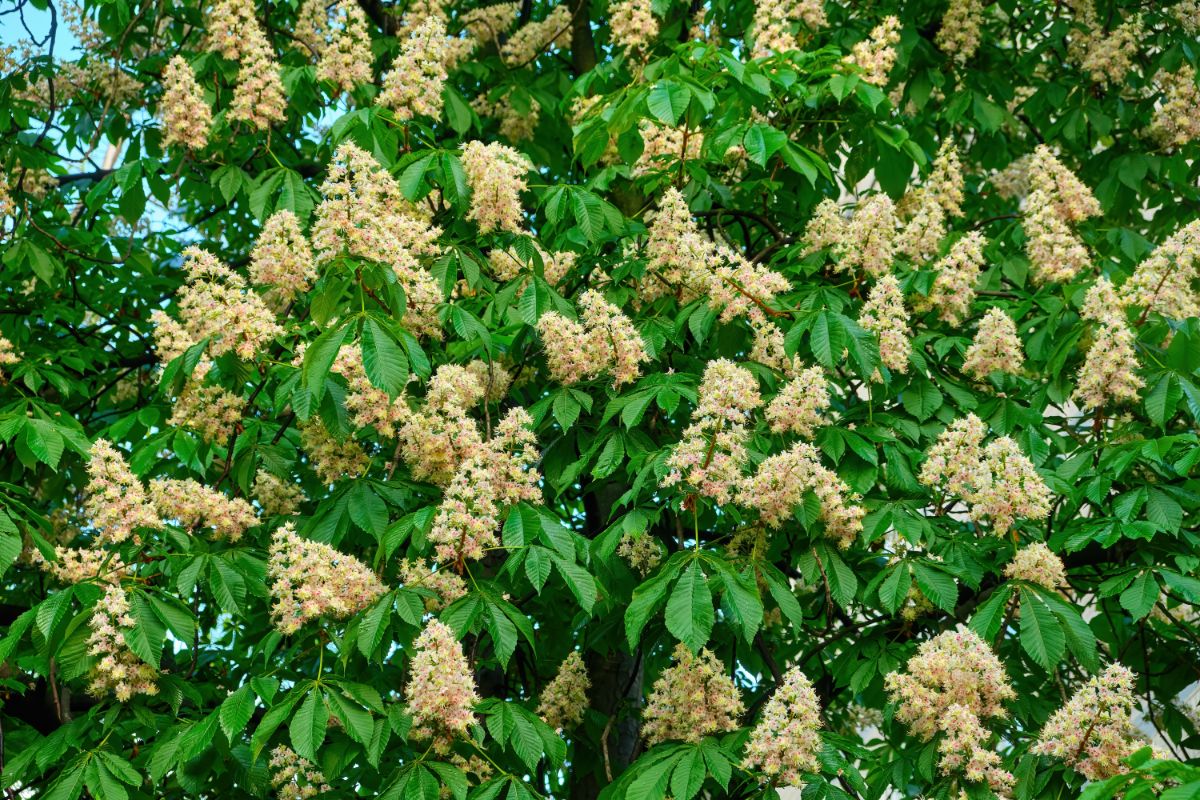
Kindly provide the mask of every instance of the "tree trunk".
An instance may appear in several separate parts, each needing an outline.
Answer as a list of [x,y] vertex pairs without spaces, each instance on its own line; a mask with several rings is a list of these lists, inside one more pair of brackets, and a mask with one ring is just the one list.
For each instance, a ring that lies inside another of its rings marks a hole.
[[592,686],[590,694],[592,707],[610,718],[615,717],[608,729],[606,763],[603,746],[596,756],[597,768],[591,771],[576,770],[572,775],[572,784],[569,796],[574,800],[594,800],[609,781],[605,770],[609,768],[614,779],[633,761],[640,733],[640,720],[637,714],[643,690],[643,672],[641,659],[622,652],[597,653],[589,652],[586,661]]
[[[643,692],[644,673],[640,654],[630,654],[618,648],[605,652],[587,651],[585,658],[592,687],[589,693],[591,707],[612,720],[607,729],[607,749],[602,745],[593,762],[596,766],[591,770],[577,769],[572,772],[569,796],[574,800],[593,800],[610,781],[606,769],[615,779],[634,759],[640,733],[639,711]],[[586,536],[594,538],[607,528],[613,505],[623,492],[623,487],[609,483],[583,497],[586,516]]]
[[591,0],[574,0],[572,7],[572,37],[571,44],[573,68],[576,74],[581,75],[593,69],[597,62],[594,42],[590,22],[589,5]]

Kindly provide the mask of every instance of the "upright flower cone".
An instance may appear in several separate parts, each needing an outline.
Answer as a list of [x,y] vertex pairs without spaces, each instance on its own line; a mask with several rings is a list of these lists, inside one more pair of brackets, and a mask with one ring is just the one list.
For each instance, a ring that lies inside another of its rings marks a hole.
[[276,627],[285,634],[295,633],[306,622],[322,617],[345,619],[364,609],[385,592],[385,587],[365,564],[322,543],[304,539],[296,534],[290,522],[276,531],[271,542],[267,570],[270,592],[274,600],[272,614]]
[[192,150],[202,149],[207,143],[212,117],[211,111],[204,99],[203,91],[197,82],[192,68],[182,56],[175,56],[168,63],[164,71],[164,93],[161,113],[164,130],[163,146],[179,144]]
[[556,675],[546,687],[539,702],[537,713],[547,724],[556,729],[561,730],[575,726],[581,721],[587,706],[587,692],[590,686],[586,668],[582,657],[578,651],[572,651],[562,663]]
[[460,643],[450,628],[435,618],[429,622],[413,644],[414,652],[410,665],[410,676],[404,691],[407,712],[413,717],[412,737],[418,740],[431,740],[436,751],[446,753],[454,739],[466,736],[474,718],[473,707],[480,701],[472,673]]
[[817,695],[808,679],[798,667],[793,667],[784,675],[782,684],[777,688],[764,708],[760,722],[752,732],[746,750],[744,765],[751,769],[757,769],[781,785],[795,786],[801,782],[801,774],[819,771],[817,754],[821,746],[819,731],[821,724]]

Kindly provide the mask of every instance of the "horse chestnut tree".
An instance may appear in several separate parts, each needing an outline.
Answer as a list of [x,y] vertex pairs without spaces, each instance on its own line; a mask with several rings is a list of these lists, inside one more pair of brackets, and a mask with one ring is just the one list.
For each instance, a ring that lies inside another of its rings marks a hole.
[[561,0],[9,0],[0,55],[0,576],[0,759],[8,798],[314,797],[455,800],[772,798],[801,788],[803,799],[1197,797],[1200,564],[1200,4],[997,0]]

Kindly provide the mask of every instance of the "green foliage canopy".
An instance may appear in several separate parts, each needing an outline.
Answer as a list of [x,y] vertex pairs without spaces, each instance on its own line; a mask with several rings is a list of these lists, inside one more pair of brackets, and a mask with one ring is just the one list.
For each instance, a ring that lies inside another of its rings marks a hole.
[[[745,761],[747,741],[791,667],[811,680],[823,724],[804,798],[988,797],[995,787],[939,765],[945,730],[925,741],[901,723],[883,682],[936,635],[965,626],[988,644],[1016,693],[986,732],[1017,797],[1197,796],[1195,708],[1176,701],[1198,675],[1200,336],[1196,290],[1200,169],[1197,4],[998,2],[585,2],[512,4],[480,23],[474,2],[321,5],[293,3],[14,0],[0,18],[7,34],[23,20],[49,20],[48,32],[0,58],[1,306],[0,529],[3,785],[45,797],[295,796],[310,784],[336,798],[772,797],[773,774]],[[1034,749],[1044,725],[1078,688],[1113,662],[1131,668],[1142,727],[1157,740],[1100,781]],[[1004,526],[969,511],[1003,475],[948,490],[922,478],[943,430],[972,414],[1046,492],[1046,507]],[[647,742],[642,718],[678,643],[715,654],[745,706],[734,723],[694,741]],[[329,240],[372,229],[368,244],[325,252],[297,291],[256,280],[265,228],[292,213],[300,236],[318,239],[340,159],[359,151],[387,175],[383,201],[356,185]],[[455,632],[479,696],[470,730],[440,748],[413,732],[414,641],[433,614]],[[479,517],[495,542],[473,557],[436,538],[441,512],[486,494],[488,455],[464,468],[460,456],[494,439],[512,408],[528,410],[537,484]],[[804,440],[813,448],[782,520],[769,524],[765,483],[729,493],[672,478],[672,458],[700,434],[702,468],[728,460],[741,483]],[[756,403],[696,434],[720,358],[746,372],[766,407],[804,370],[795,391],[825,388],[829,405],[811,432],[787,429],[803,412],[791,406],[776,425]],[[275,536],[288,523],[316,555],[293,579],[338,575],[315,614],[281,626]],[[111,441],[136,480],[107,497],[108,508],[151,494],[159,517],[118,538],[97,519],[94,441]],[[580,652],[591,682],[582,719],[557,732],[539,716],[539,699],[569,653]],[[512,146],[521,189],[516,220],[485,225],[482,211],[509,156],[494,148],[473,162],[468,141]],[[963,367],[986,313],[1011,319],[1019,349],[984,374]],[[150,668],[155,694],[87,690],[115,647],[131,669]],[[457,364],[488,396],[433,417],[435,374]],[[1039,542],[1063,563],[1065,584],[1047,586],[1004,570],[1020,549]],[[925,243],[894,247],[947,184],[963,191]],[[212,253],[231,270],[189,301],[186,247]],[[904,300],[900,330],[884,335],[864,307],[893,278]],[[565,384],[550,328],[602,331],[576,342],[582,379]],[[621,319],[645,352],[626,382],[611,373]],[[163,332],[176,320],[225,305],[238,311],[186,332],[169,347]],[[979,273],[946,290],[960,243],[980,242]],[[264,308],[263,339],[240,349],[219,343]],[[408,440],[450,451],[445,475],[421,469]],[[275,112],[263,93],[239,109],[239,91],[275,77],[286,99]],[[687,206],[674,240],[654,234],[670,195]],[[278,785],[280,745],[310,763],[294,783]],[[849,508],[848,537],[832,530],[830,486]],[[399,67],[423,34],[448,52]],[[224,497],[221,525],[180,511]],[[381,208],[430,234],[419,248],[394,215],[371,218]],[[1061,167],[1048,194],[1030,162]],[[828,241],[809,222],[836,203]],[[163,134],[173,126],[204,134],[198,147]],[[177,56],[203,102],[172,79]],[[1062,210],[1081,190],[1097,213]],[[233,38],[219,41],[219,15],[234,14]],[[127,609],[105,618],[115,582]],[[589,290],[612,305],[583,314]],[[897,36],[870,46],[894,16]],[[62,581],[72,557],[91,566]],[[387,93],[431,93],[390,104]]]

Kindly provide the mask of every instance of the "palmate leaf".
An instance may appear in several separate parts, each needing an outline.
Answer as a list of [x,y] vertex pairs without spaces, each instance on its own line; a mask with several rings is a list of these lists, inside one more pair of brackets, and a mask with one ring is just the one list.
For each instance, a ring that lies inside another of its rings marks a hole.
[[625,614],[625,624],[627,640],[631,649],[636,648],[644,627],[663,602],[671,582],[679,573],[683,566],[683,560],[672,557],[656,575],[645,582],[635,590]]
[[[786,37],[768,35],[753,3],[705,3],[699,14],[653,0],[641,42],[620,34],[628,3],[531,4],[503,17],[443,19],[453,56],[406,72],[442,34],[372,3],[260,3],[229,37],[207,3],[77,0],[82,21],[41,0],[0,15],[2,28],[55,34],[17,49],[0,76],[0,542],[3,784],[13,796],[130,800],[306,794],[306,771],[322,771],[330,793],[410,800],[773,798],[801,782],[803,799],[989,796],[991,789],[946,766],[946,730],[914,732],[886,687],[934,637],[966,625],[992,650],[1020,696],[986,724],[1015,798],[1188,798],[1200,783],[1197,765],[1134,753],[1110,781],[1030,751],[1047,719],[1110,661],[1137,671],[1136,694],[1169,737],[1190,744],[1196,726],[1171,706],[1188,675],[1192,605],[1200,601],[1200,318],[1195,316],[1197,218],[1194,2],[1109,0],[1071,22],[1056,3],[1022,3],[1015,39],[1004,10],[973,2],[826,4],[828,24],[790,20]],[[754,763],[751,743],[792,667],[813,681],[825,723],[797,781]],[[708,692],[667,699],[659,682],[676,648],[707,648],[739,690],[744,711],[712,730]],[[115,644],[156,673],[156,694],[104,692],[92,639],[117,586],[130,601]],[[477,688],[467,729],[431,738],[442,717],[414,719],[413,687],[436,690],[463,668]],[[580,723],[552,731],[536,710],[554,704],[560,665],[577,653],[588,670]],[[282,525],[333,548],[325,562],[297,563],[272,543]],[[841,708],[882,715],[886,748],[836,731]],[[1062,560],[1066,585],[1008,566],[1036,542]],[[881,279],[898,280],[903,306],[864,329],[864,307]],[[986,351],[997,311],[1014,326],[984,376],[968,368],[968,353]],[[414,644],[434,619],[453,630],[457,649],[421,654]],[[1063,48],[1110,36],[1123,42],[1119,64]],[[984,438],[956,449],[942,434],[974,413]],[[649,723],[666,707],[693,722],[664,742]],[[279,747],[306,761],[294,787],[277,786]],[[984,512],[1034,499],[1001,537]],[[266,220],[295,212],[302,236],[265,236]],[[582,323],[578,339],[539,325],[552,311]],[[272,68],[255,70],[240,51],[266,37]],[[983,247],[978,266],[947,256],[969,236]],[[170,518],[126,532],[120,519],[132,509]],[[110,441],[125,463],[88,463],[98,439]],[[794,449],[815,460],[784,474],[773,457]],[[161,480],[181,481],[183,509],[165,509]],[[229,267],[197,275],[193,244]],[[1011,439],[1034,467],[995,460]],[[722,385],[705,376],[720,358],[739,371]],[[350,38],[369,58],[336,67]],[[483,164],[463,156],[472,140],[490,146]],[[815,412],[822,419],[810,436],[792,423]],[[600,293],[615,311],[595,314],[586,293]],[[431,678],[415,666],[428,655],[440,666]],[[351,355],[359,374],[333,367]]]
[[957,601],[958,593],[958,587],[954,578],[935,565],[924,563],[914,564],[914,576],[919,589],[936,606],[948,611],[953,610]]
[[[14,530],[0,530],[0,576],[2,576],[21,554],[23,548],[23,544],[13,525]],[[7,514],[0,510],[6,520],[8,519]],[[0,527],[4,527],[4,522],[0,520]]]
[[721,574],[722,592],[722,610],[741,631],[743,637],[747,644],[752,642],[763,620],[764,608],[757,583],[750,572],[739,573],[722,559],[714,559],[708,563],[714,564]]
[[50,786],[46,796],[49,800],[74,800],[82,794],[85,778],[85,763],[82,758],[77,758],[70,763]]
[[561,765],[566,754],[566,748],[560,736],[541,719],[528,710],[517,704],[493,699],[484,702],[478,709],[484,717],[484,723],[489,735],[498,742],[510,748],[528,769],[534,769],[544,757],[550,765]]

